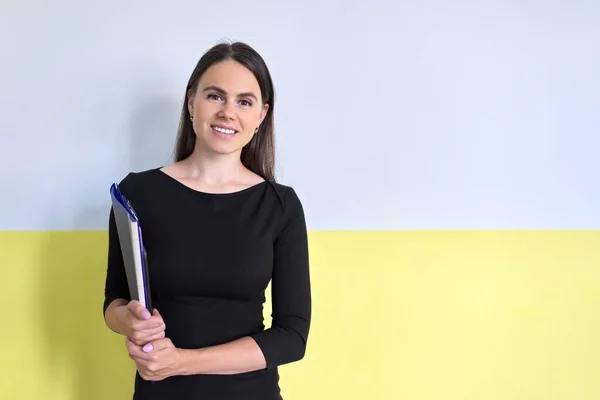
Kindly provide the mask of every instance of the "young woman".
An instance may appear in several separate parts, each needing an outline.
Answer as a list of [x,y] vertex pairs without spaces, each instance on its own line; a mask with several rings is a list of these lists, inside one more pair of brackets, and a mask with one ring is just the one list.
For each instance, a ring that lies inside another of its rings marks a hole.
[[[163,167],[128,174],[118,186],[138,214],[146,245],[154,310],[151,314],[139,303],[130,299],[113,209],[110,213],[108,264],[105,287],[104,315],[107,327],[126,337],[126,350],[137,366],[134,399],[224,399],[263,400],[280,399],[278,366],[302,359],[305,353],[311,318],[311,296],[307,234],[302,204],[293,188],[274,182],[274,91],[270,73],[261,56],[247,44],[218,44],[201,57],[189,80],[177,138],[175,163]],[[272,326],[266,329],[263,323],[263,304],[268,283],[271,282]]]

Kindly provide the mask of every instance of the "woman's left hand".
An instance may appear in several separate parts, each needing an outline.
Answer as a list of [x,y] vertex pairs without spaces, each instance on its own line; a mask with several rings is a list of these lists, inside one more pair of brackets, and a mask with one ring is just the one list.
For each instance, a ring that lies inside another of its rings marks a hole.
[[143,379],[149,381],[159,381],[176,374],[180,353],[179,349],[174,346],[170,339],[164,338],[153,341],[143,346],[138,346],[126,337],[126,344],[130,358],[135,362],[138,371]]

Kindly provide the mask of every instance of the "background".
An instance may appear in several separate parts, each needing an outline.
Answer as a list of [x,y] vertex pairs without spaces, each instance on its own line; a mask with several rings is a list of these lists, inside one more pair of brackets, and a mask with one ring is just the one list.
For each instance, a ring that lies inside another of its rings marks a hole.
[[314,320],[306,359],[281,369],[285,399],[533,400],[596,399],[600,398],[600,186],[600,3],[593,0],[551,1],[366,1],[243,2],[145,1],[4,0],[0,6],[1,73],[0,78],[0,253],[2,310],[0,392],[2,399],[130,399],[134,371],[121,339],[105,328],[101,313],[106,256],[110,184],[128,173],[170,163],[186,81],[202,52],[223,39],[247,41],[263,55],[272,71],[277,93],[278,180],[295,188],[304,203],[309,227],[314,298]]

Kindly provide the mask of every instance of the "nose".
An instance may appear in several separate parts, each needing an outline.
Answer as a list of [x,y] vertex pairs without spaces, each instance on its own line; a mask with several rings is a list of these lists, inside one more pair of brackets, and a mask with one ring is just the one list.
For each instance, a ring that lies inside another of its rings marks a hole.
[[235,115],[234,112],[234,105],[230,102],[226,101],[228,102],[224,102],[218,114],[220,118],[231,119],[233,119]]

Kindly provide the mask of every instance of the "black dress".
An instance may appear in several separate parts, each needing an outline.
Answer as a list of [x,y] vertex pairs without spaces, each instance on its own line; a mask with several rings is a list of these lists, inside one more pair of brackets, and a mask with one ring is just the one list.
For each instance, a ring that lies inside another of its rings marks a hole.
[[[246,189],[228,194],[208,194],[191,189],[158,169],[128,174],[120,183],[120,188],[138,214],[148,255],[148,266],[153,306],[159,310],[166,324],[166,335],[176,347],[192,349],[225,343],[246,336],[253,337],[266,357],[267,369],[234,375],[208,375],[176,376],[151,384],[136,374],[134,399],[145,400],[171,399],[234,400],[271,400],[280,399],[278,366],[299,360],[304,356],[311,318],[311,300],[307,232],[302,205],[294,190],[279,183],[263,182]],[[113,213],[111,209],[109,224],[109,246],[104,307],[117,298],[130,300]],[[266,330],[263,322],[263,306],[266,288],[272,279],[273,325]]]

